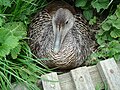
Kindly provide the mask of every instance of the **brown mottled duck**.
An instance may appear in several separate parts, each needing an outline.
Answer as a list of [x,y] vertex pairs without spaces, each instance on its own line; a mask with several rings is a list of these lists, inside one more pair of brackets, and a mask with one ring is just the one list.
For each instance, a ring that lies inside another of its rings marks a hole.
[[93,41],[91,38],[91,36],[90,31],[88,27],[84,22],[80,14],[76,14],[74,8],[65,2],[61,1],[55,1],[49,5],[42,11],[35,15],[30,25],[29,32],[28,34],[30,38],[29,43],[31,49],[34,54],[39,58],[48,58],[48,60],[42,60],[43,63],[49,67],[57,67],[60,69],[71,69],[80,66],[90,54],[92,50],[91,49],[93,42]]

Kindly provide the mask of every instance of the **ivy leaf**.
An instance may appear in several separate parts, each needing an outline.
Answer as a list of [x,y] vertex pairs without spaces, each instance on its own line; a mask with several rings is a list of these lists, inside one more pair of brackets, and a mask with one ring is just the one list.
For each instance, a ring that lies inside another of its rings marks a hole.
[[14,48],[11,50],[11,55],[13,59],[16,59],[21,50],[21,45],[20,44],[18,45]]
[[97,37],[97,42],[99,45],[103,44],[105,42],[102,37],[98,37],[100,38]]
[[102,29],[100,29],[97,35],[101,36],[102,35],[103,35],[105,31]]
[[112,15],[107,18],[112,20],[112,22],[111,21],[108,21],[112,23],[113,22],[116,21],[117,17],[114,15]]
[[75,5],[77,7],[84,7],[86,5],[87,1],[88,0],[76,0]]
[[[91,3],[91,5],[94,6],[92,7],[97,9],[97,13],[98,12],[102,9],[106,9],[106,8],[109,3],[109,1],[107,0],[103,0],[100,2],[97,0],[93,0]],[[102,1],[103,1],[103,2],[102,3]]]
[[0,56],[3,57],[9,54],[10,50],[8,45],[4,44],[3,43],[0,47]]
[[120,59],[120,53],[118,53],[114,55],[115,60],[119,61]]
[[120,53],[120,45],[119,41],[115,40],[111,41],[109,44],[109,48],[111,48],[115,50],[117,54],[119,51]]
[[111,41],[109,44],[109,49],[108,54],[110,57],[114,57],[112,56],[116,54],[116,53],[120,53],[120,43],[118,41],[114,40],[115,41]]
[[111,25],[112,24],[108,23],[108,21],[104,22],[102,25],[102,29],[106,31],[109,31],[111,27]]
[[117,52],[117,50],[113,48],[111,48],[106,52],[108,52],[108,56],[111,57],[113,57]]
[[111,31],[110,36],[111,34],[111,37],[115,38],[120,37],[120,29],[113,29],[115,30]]
[[120,5],[118,5],[117,8],[116,12],[115,12],[117,17],[120,18]]
[[23,39],[27,34],[26,30],[26,26],[21,22],[9,22],[11,23],[7,23],[4,27],[10,30],[10,32],[15,36],[19,38],[17,39]]
[[87,20],[90,20],[93,16],[93,11],[91,10],[85,10],[84,9],[83,14]]
[[116,20],[112,25],[118,29],[120,29],[120,18]]
[[11,7],[11,3],[10,0],[0,0],[0,5],[8,6]]

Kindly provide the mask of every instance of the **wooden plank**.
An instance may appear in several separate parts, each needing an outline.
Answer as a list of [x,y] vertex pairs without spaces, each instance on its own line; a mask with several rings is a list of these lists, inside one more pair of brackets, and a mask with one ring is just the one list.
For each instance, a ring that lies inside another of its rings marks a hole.
[[[60,86],[61,86],[61,90],[75,90],[75,86],[70,73],[69,72],[62,74],[58,75]],[[92,66],[87,67],[93,82],[94,86],[97,87],[95,86],[100,86],[100,90],[104,89],[104,84],[102,79],[100,75],[96,65]],[[120,62],[118,62],[118,66],[120,69]],[[40,82],[38,86],[41,87],[41,86]]]
[[58,77],[56,72],[54,72],[41,76],[42,80],[42,85],[44,90],[61,90],[61,88],[59,82]]
[[100,90],[104,89],[104,85],[98,70],[96,65],[92,66],[87,67],[91,77],[94,85],[95,87],[99,87],[100,89],[98,90]]
[[101,76],[104,82],[107,83],[108,89],[109,90],[120,90],[120,70],[116,63],[114,59],[113,58],[111,59],[105,60],[98,63],[97,66]]
[[91,78],[88,70],[87,67],[81,67],[70,71],[73,79],[74,85],[75,83],[76,90],[95,90],[95,87],[94,86]]
[[60,81],[61,90],[75,90],[75,85],[74,84],[70,73],[65,73],[58,76],[58,77]]

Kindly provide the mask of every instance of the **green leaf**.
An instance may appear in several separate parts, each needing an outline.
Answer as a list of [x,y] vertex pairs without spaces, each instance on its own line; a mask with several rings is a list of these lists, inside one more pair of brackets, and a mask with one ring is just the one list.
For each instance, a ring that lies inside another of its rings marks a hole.
[[92,20],[91,18],[89,22],[90,25],[94,25],[96,23],[96,19],[97,19],[95,15]]
[[108,52],[108,56],[111,57],[113,57],[117,52],[117,50],[113,48],[111,48],[106,52]]
[[85,10],[84,9],[83,14],[87,20],[90,20],[93,16],[93,11],[91,10]]
[[105,45],[106,46],[100,47],[100,46],[104,44],[101,44],[99,47],[100,51],[99,49],[99,55],[101,52],[103,56],[101,57],[105,57],[103,58],[108,57],[109,57],[109,58],[114,56],[115,54],[120,53],[120,45],[119,41],[115,40],[114,40],[110,42]]
[[110,49],[114,49],[116,52],[116,53],[120,52],[120,45],[119,41],[115,40],[114,40],[109,43],[109,47]]
[[[108,21],[112,23],[113,21],[116,21],[117,17],[115,15],[112,15],[107,18],[112,20],[111,21]],[[112,22],[111,22],[112,21]]]
[[115,60],[119,61],[120,59],[120,53],[118,53],[114,55]]
[[4,44],[8,45],[10,49],[12,49],[16,47],[19,43],[18,44],[19,39],[17,37],[13,36],[9,36],[5,41]]
[[9,35],[9,31],[4,28],[0,28],[0,43],[3,43],[6,39],[6,37],[7,39]]
[[111,27],[111,23],[110,22],[112,21],[109,20],[105,22],[102,24],[102,29],[106,31],[109,31]]
[[102,9],[106,9],[106,8],[109,3],[109,1],[108,0],[103,2],[99,2],[98,0],[93,0],[91,3],[91,5],[94,6],[92,7],[97,9],[97,13],[98,12]]
[[26,26],[21,22],[9,22],[11,23],[7,23],[3,26],[5,27],[0,28],[0,46],[1,44],[0,49],[1,53],[0,51],[0,56],[4,56],[9,54],[11,50],[11,56],[14,58],[18,57],[17,56],[17,54],[19,54],[21,48],[17,45],[19,45],[19,40],[23,39],[26,35]]
[[13,59],[16,59],[21,50],[21,45],[20,44],[18,45],[14,48],[11,50],[11,55]]
[[97,38],[97,43],[100,45],[104,43],[105,42],[102,37],[98,37],[100,38]]
[[0,56],[3,57],[9,54],[10,50],[8,45],[4,44],[3,43],[0,47]]
[[120,29],[120,18],[118,19],[114,22],[113,23],[112,25],[118,29]]
[[119,6],[118,4],[117,9],[115,13],[118,18],[120,18],[120,4]]
[[120,37],[120,29],[115,29],[115,27],[113,31],[112,30],[110,34],[111,36],[111,37],[115,38]]
[[0,5],[8,6],[11,7],[11,3],[10,0],[0,0]]
[[102,29],[100,29],[97,35],[101,36],[102,35],[103,35],[105,31]]
[[77,7],[84,7],[86,5],[87,1],[88,0],[76,0],[75,5]]
[[20,39],[23,39],[27,34],[26,30],[26,26],[21,22],[9,22],[11,23],[6,23],[6,25],[4,27],[8,29],[12,34]]

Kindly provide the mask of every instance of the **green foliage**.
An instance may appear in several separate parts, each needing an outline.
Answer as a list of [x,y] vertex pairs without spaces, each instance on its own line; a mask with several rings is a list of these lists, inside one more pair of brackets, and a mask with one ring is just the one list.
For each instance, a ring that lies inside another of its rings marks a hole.
[[83,13],[84,17],[88,20],[90,20],[93,16],[93,10],[84,10]]
[[30,23],[29,22],[29,19],[30,15],[34,13],[39,9],[43,8],[45,5],[46,0],[0,0],[0,8],[1,8],[0,12],[0,16],[3,16],[1,17],[6,18],[7,16],[7,21],[21,21],[25,23],[26,24]]
[[94,25],[96,23],[96,19],[97,19],[95,15],[92,19],[90,19],[89,23],[90,25]]
[[17,58],[18,54],[20,54],[21,48],[21,44],[19,44],[14,48],[12,49],[10,53],[11,53],[12,58],[15,59]]
[[0,56],[3,57],[4,57],[10,53],[12,49],[12,53],[15,53],[13,52],[15,48],[16,50],[16,47],[20,46],[20,42],[19,41],[24,38],[25,38],[26,34],[26,29],[25,25],[21,22],[9,22],[11,23],[7,23],[1,28],[0,29],[0,45],[1,43],[0,48]]
[[[84,17],[88,20],[92,19],[94,16],[93,12],[96,10],[98,13],[102,10],[103,10],[107,9],[112,2],[114,0],[109,1],[111,0],[76,0],[75,6],[77,7],[81,7],[82,10],[83,8],[83,13]],[[93,24],[93,23],[92,22],[92,24]]]
[[37,65],[40,65],[37,58],[35,59],[32,58],[32,52],[31,54],[30,49],[27,45],[25,41],[27,33],[27,26],[30,22],[30,15],[34,13],[39,9],[40,9],[45,6],[45,0],[0,0],[0,90],[15,90],[13,89],[12,88],[12,83],[16,83],[18,82],[22,83],[27,86],[29,90],[38,90],[38,89],[35,83],[38,78],[40,79],[39,75],[46,73],[44,72],[49,72],[49,70],[38,67]]
[[11,3],[10,0],[0,0],[0,5],[11,7]]
[[87,1],[88,0],[76,0],[76,4],[75,2],[76,7],[84,7],[86,5]]
[[97,52],[93,54],[93,58],[98,59],[104,59],[113,57],[117,60],[120,60],[120,13],[119,15],[120,11],[120,4],[119,6],[118,4],[117,9],[113,15],[108,16],[106,20],[102,22],[104,23],[101,24],[101,28],[99,32],[96,36],[97,42],[100,46],[99,45],[98,50]]
[[108,1],[110,0],[92,0],[91,4],[93,8],[94,8],[98,11],[96,12],[100,12],[101,9],[107,9],[108,6],[110,2]]

